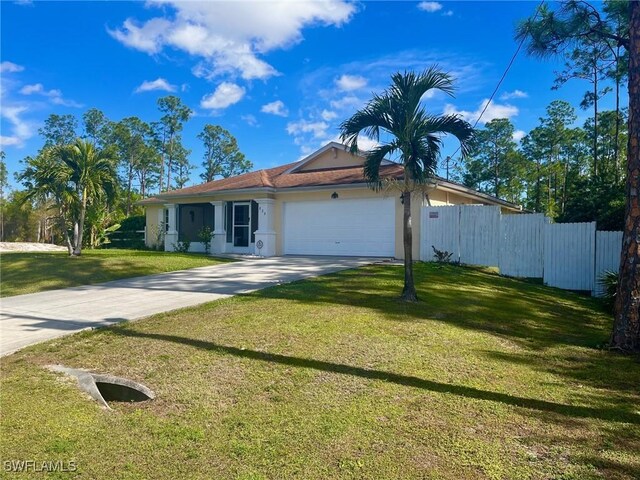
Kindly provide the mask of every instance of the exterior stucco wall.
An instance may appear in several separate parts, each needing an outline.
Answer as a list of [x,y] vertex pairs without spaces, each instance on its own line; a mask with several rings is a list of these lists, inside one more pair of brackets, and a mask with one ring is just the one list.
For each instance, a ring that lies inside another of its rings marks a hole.
[[[241,201],[264,198],[270,198],[275,200],[273,209],[274,219],[274,229],[276,233],[276,255],[283,255],[283,203],[288,202],[319,201],[331,200],[332,192],[338,193],[339,197],[333,200],[338,205],[341,200],[370,198],[393,197],[395,205],[395,258],[404,259],[403,242],[403,211],[404,207],[400,200],[400,192],[376,192],[364,186],[356,187],[330,187],[322,190],[294,191],[282,191],[275,193],[254,192],[187,197],[176,199],[167,199],[167,203],[183,204],[213,201]],[[429,191],[426,196],[422,193],[414,193],[412,200],[413,258],[419,259],[420,241],[421,209],[424,205],[440,206],[445,205],[475,204],[482,203],[477,200],[437,188]],[[154,205],[146,207],[147,223],[147,239],[148,245],[155,240],[155,233],[148,233],[157,231],[158,213],[163,207]],[[345,152],[340,152],[346,155],[350,155]],[[330,151],[326,154],[332,155]]]
[[158,241],[159,225],[158,221],[162,211],[163,211],[163,207],[161,206],[152,205],[145,208],[146,222],[146,246],[150,248],[156,248]]
[[340,168],[347,167],[362,166],[363,162],[363,158],[355,155],[353,155],[341,148],[333,148],[319,155],[308,163],[302,166],[298,171],[303,171],[333,168]]

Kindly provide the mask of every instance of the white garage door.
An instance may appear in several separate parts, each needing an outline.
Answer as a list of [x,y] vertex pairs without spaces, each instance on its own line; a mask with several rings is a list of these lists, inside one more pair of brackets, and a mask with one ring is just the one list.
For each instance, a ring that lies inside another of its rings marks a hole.
[[325,201],[285,202],[283,208],[284,254],[313,255],[362,256],[376,256],[393,257],[395,253],[395,210],[393,198],[373,198],[369,199],[338,199]]

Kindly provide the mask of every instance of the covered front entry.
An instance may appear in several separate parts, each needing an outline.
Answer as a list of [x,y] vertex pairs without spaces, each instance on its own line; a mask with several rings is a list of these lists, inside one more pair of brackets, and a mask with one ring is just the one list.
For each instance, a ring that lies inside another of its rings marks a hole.
[[255,245],[255,233],[258,228],[258,203],[251,200],[245,201],[225,202],[225,217],[226,245],[225,251],[231,253],[254,253]]
[[284,254],[309,255],[365,256],[395,257],[395,211],[394,198],[338,199],[323,201],[285,202],[283,208],[283,230]]
[[276,234],[273,228],[273,218],[274,200],[269,198],[226,201],[212,201],[208,203],[178,204],[165,204],[165,209],[161,210],[158,222],[164,231],[164,245],[166,251],[174,251],[177,247],[178,242],[190,241],[189,251],[198,252],[206,251],[201,239],[201,233],[204,227],[209,227],[212,236],[210,251],[214,254],[226,253],[247,254],[256,254],[262,256],[275,256],[275,242]]

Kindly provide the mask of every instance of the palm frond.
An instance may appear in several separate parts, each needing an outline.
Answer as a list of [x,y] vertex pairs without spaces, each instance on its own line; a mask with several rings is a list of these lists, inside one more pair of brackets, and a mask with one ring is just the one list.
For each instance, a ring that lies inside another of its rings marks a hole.
[[355,154],[358,149],[358,135],[364,134],[378,141],[382,131],[388,134],[394,139],[386,145],[382,145],[368,153],[365,165],[365,177],[372,188],[380,189],[380,178],[379,171],[382,159],[390,153],[396,151],[400,153],[400,158],[404,168],[405,180],[416,184],[427,183],[436,173],[443,137],[447,135],[453,135],[459,139],[463,156],[468,154],[473,133],[473,127],[456,115],[434,116],[427,114],[421,102],[425,93],[432,89],[436,89],[452,95],[453,85],[451,76],[434,66],[421,73],[407,72],[393,74],[390,87],[381,94],[375,95],[368,104],[340,125],[341,133],[340,137]]
[[364,177],[368,185],[375,190],[379,190],[382,186],[380,175],[380,167],[382,162],[386,156],[393,152],[396,148],[395,141],[389,144],[377,146],[368,152],[364,164]]
[[464,158],[469,154],[474,135],[474,130],[472,126],[458,115],[444,115],[440,116],[425,116],[422,122],[420,122],[420,133],[424,135],[440,134],[441,135],[452,135],[457,138],[460,143],[461,152]]

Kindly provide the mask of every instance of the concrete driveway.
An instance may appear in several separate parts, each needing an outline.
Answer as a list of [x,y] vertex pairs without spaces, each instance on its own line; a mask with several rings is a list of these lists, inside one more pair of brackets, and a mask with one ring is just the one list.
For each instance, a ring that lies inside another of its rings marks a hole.
[[4,298],[0,299],[0,356],[6,355],[26,346],[86,329],[109,325],[126,320],[134,320],[158,313],[200,304],[214,300],[261,289],[278,284],[357,267],[377,261],[365,258],[327,257],[273,257],[266,259],[253,259],[156,275],[126,279],[95,285],[83,286]]

